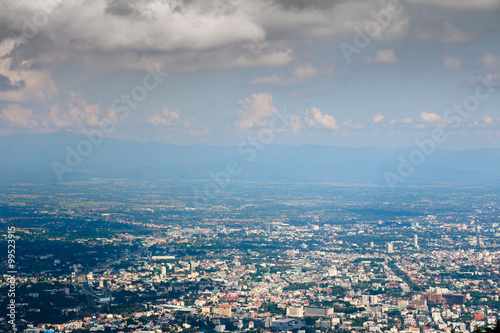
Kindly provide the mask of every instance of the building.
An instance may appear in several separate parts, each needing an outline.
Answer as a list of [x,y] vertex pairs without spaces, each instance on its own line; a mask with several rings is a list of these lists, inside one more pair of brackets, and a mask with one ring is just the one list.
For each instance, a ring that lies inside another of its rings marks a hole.
[[298,319],[288,318],[282,318],[284,319],[273,320],[272,324],[272,328],[273,330],[284,331],[290,331],[295,330],[301,328],[305,326],[304,322]]
[[418,235],[415,234],[413,238],[413,246],[416,248],[418,248]]
[[318,328],[331,329],[333,325],[332,326],[332,321],[330,319],[324,320],[326,319],[318,319],[315,323],[315,327]]
[[194,273],[197,267],[198,267],[198,263],[194,261],[190,261],[190,272],[193,273]]
[[394,253],[394,249],[393,244],[394,243],[390,242],[386,244],[387,249],[387,253]]
[[152,256],[152,259],[153,261],[158,260],[171,260],[175,259],[175,256]]
[[303,317],[304,315],[304,310],[302,306],[298,307],[287,307],[286,311],[286,315],[290,317]]
[[333,315],[334,313],[334,309],[332,308],[321,308],[311,307],[307,307],[305,310],[305,315],[311,317],[329,317]]
[[230,305],[221,305],[217,308],[214,308],[213,311],[214,314],[218,314],[218,315],[227,317],[231,317],[232,313],[232,310]]

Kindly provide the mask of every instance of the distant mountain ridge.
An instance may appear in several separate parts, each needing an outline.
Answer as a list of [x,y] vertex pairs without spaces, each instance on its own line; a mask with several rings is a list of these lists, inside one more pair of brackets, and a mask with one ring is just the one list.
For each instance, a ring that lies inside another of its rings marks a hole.
[[[210,179],[210,172],[216,173],[226,168],[228,161],[235,160],[241,168],[241,172],[233,178],[246,180],[309,181],[323,181],[347,183],[366,183],[381,184],[385,183],[384,172],[391,172],[397,174],[401,156],[406,159],[416,147],[395,148],[387,149],[370,147],[358,148],[307,145],[295,146],[267,146],[261,151],[250,146],[246,147],[189,145],[185,146],[157,143],[142,143],[130,140],[107,138],[94,145],[88,137],[64,131],[47,134],[25,134],[0,137],[0,182],[51,182],[81,180],[97,177],[107,178],[197,180]],[[434,153],[425,157],[425,162],[405,179],[409,184],[444,182],[500,182],[500,149],[454,150],[436,149]],[[54,164],[62,175],[59,180],[54,170]],[[248,161],[254,154],[256,159]],[[69,154],[74,158],[67,160]]]

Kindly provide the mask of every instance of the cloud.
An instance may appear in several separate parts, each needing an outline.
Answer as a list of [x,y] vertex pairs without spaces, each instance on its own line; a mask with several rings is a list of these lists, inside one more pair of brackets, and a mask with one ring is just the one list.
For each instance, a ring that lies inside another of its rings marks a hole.
[[[313,38],[322,38],[326,40],[336,39],[354,34],[358,30],[362,30],[378,21],[373,12],[378,13],[382,10],[393,9],[394,6],[390,6],[379,1],[364,0],[344,1],[330,2],[327,6],[309,5],[303,4],[301,11],[294,6],[289,10],[284,10],[283,6],[272,6],[266,5],[266,1],[256,1],[251,3],[259,3],[258,10],[254,12],[265,29],[270,39],[291,39],[309,41]],[[392,11],[390,24],[385,25],[373,38],[377,40],[393,40],[402,38],[407,35],[409,26],[410,18],[406,13],[402,5],[396,10]],[[291,21],[295,24],[287,24]]]
[[[314,38],[329,40],[349,35],[376,21],[371,11],[386,8],[379,2],[363,0],[356,1],[298,0],[257,0],[253,1],[231,0],[173,0],[169,1],[153,0],[129,2],[117,0],[87,1],[68,0],[47,5],[46,22],[37,29],[37,34],[27,42],[29,46],[21,50],[26,53],[36,51],[36,63],[51,67],[63,64],[93,65],[107,68],[146,69],[157,66],[162,70],[188,71],[211,68],[271,66],[284,66],[294,61],[294,48],[300,41],[309,42]],[[0,41],[3,30],[20,35],[25,21],[40,11],[30,0],[5,0],[0,3]],[[407,35],[410,17],[403,10],[398,14],[394,14],[390,24],[374,37],[378,40],[399,39]]]
[[[80,3],[75,1],[64,2],[51,16],[51,25],[52,31],[61,44],[68,46],[79,40],[85,43],[83,47],[106,52],[121,50],[144,50],[171,51],[187,49],[192,50],[204,50],[213,49],[240,42],[254,42],[266,40],[264,28],[244,12],[244,6],[239,7],[232,11],[224,11],[221,1],[208,2],[204,1],[168,1],[152,0],[128,5],[114,1],[103,7],[102,1]],[[55,27],[64,28],[57,31]]]
[[291,125],[289,125],[293,134],[299,134],[302,127],[301,120],[299,116],[291,116],[293,117],[289,118],[290,124]]
[[447,55],[444,55],[444,61],[443,59],[444,65],[445,67],[449,69],[456,70],[462,69],[462,61],[460,58]]
[[385,117],[385,116],[379,113],[377,113],[373,118],[373,122],[378,123],[383,121]]
[[399,60],[398,59],[393,49],[385,49],[377,52],[375,57],[365,57],[364,59],[364,63],[367,64],[390,64],[395,63]]
[[201,128],[193,128],[189,130],[189,135],[194,136],[201,136],[210,134],[210,131],[206,125],[205,127]]
[[235,124],[238,128],[247,129],[252,128],[256,126],[266,126],[267,124],[266,118],[273,116],[276,110],[276,107],[272,105],[272,101],[273,97],[270,93],[265,92],[263,93],[255,93],[250,96],[239,102],[242,107],[236,111],[240,119]]
[[255,78],[248,82],[249,85],[271,85],[282,86],[286,85],[287,81],[288,80],[284,79],[277,75],[273,75],[269,76],[264,76]]
[[282,66],[289,64],[293,58],[293,53],[292,49],[287,49],[283,51],[278,51],[267,54],[257,54],[256,56],[242,55],[239,56],[234,63],[235,66],[240,67],[254,67],[263,66],[267,67]]
[[426,4],[439,6],[447,9],[456,10],[470,11],[487,10],[491,10],[500,8],[500,3],[496,0],[476,0],[472,1],[468,0],[412,0],[413,3],[418,4]]
[[83,127],[88,126],[95,127],[100,126],[106,123],[117,123],[117,115],[113,110],[101,111],[100,106],[96,104],[87,104],[86,100],[79,94],[75,92],[70,92],[70,98],[64,105],[56,104],[49,106],[50,114],[50,124],[57,128],[62,128]]
[[321,10],[326,10],[332,8],[338,4],[347,1],[345,0],[275,0],[273,1],[282,8],[286,10],[290,10],[301,11],[314,9]]
[[339,128],[338,124],[336,120],[333,116],[327,114],[323,114],[318,108],[314,107],[310,108],[312,109],[306,111],[306,122],[311,126],[318,127],[322,127],[330,129],[335,129],[335,130],[339,129]]
[[363,127],[363,125],[362,124],[358,124],[353,122],[352,119],[348,119],[348,120],[342,123],[342,126],[346,128],[357,129],[362,129]]
[[[36,34],[26,41],[33,47],[26,47],[23,51],[36,49],[37,63],[49,66],[56,66],[62,63],[79,64],[90,64],[110,68],[147,69],[158,65],[161,69],[188,70],[221,67],[280,66],[290,63],[294,51],[284,42],[268,41],[265,29],[259,19],[258,13],[266,5],[264,0],[254,4],[236,0],[216,0],[212,1],[194,0],[174,0],[170,1],[152,0],[133,2],[113,0],[101,1],[58,1],[57,6],[49,6],[44,18],[45,22],[36,28]],[[27,0],[7,0],[0,3],[0,42],[4,28],[10,33],[21,36],[24,22],[30,21],[34,14],[41,14],[38,6]]]
[[25,109],[21,107],[17,104],[9,104],[7,107],[3,108],[0,114],[0,118],[5,125],[6,123],[9,127],[24,128],[36,127],[38,124],[33,118],[33,113],[32,109]]
[[299,64],[294,66],[290,71],[289,76],[284,78],[277,75],[264,76],[255,78],[248,82],[249,85],[271,85],[279,87],[294,86],[305,84],[310,81],[310,79],[323,76],[332,75],[335,66],[333,63],[329,65],[323,65],[318,68],[309,63],[307,64]]
[[[395,126],[399,124],[400,124],[406,125],[411,124],[415,121],[411,118],[409,117],[401,120],[392,119],[390,122],[391,125]],[[422,124],[417,124],[417,126],[420,125]]]
[[473,86],[477,86],[478,84],[482,84],[488,86],[499,86],[500,84],[500,74],[486,73],[488,74],[482,75],[475,75],[469,78],[466,82],[469,85]]
[[499,57],[492,53],[488,53],[478,60],[478,64],[481,69],[487,72],[487,73],[479,75],[475,75],[469,78],[466,83],[469,85],[476,86],[479,84],[490,86],[500,86],[500,57]]
[[155,111],[153,115],[150,115],[147,119],[147,121],[151,124],[155,126],[171,126],[178,125],[180,122],[179,112],[178,110],[174,111],[171,111],[165,106],[164,105],[161,112]]
[[404,124],[410,124],[414,122],[415,121],[411,118],[404,118],[406,119],[402,119],[400,122]]
[[428,42],[443,44],[461,44],[469,42],[473,40],[479,36],[478,32],[472,31],[467,31],[461,30],[450,23],[444,23],[441,28],[437,29],[424,28],[418,27],[414,30],[414,35],[416,39]]
[[331,71],[326,70],[328,71],[323,72],[320,70],[314,67],[310,64],[306,64],[302,65],[298,65],[293,68],[292,72],[292,76],[300,79],[307,78],[317,77],[325,74],[331,74]]
[[19,39],[6,39],[0,42],[0,101],[16,102],[35,101],[45,101],[50,99],[55,96],[58,90],[56,85],[47,71],[32,69],[33,60],[25,60],[20,62],[14,61],[14,49],[24,42]]
[[494,119],[488,116],[487,115],[484,119],[483,117],[483,122],[486,124],[492,124],[494,121]]
[[489,53],[479,60],[479,66],[483,69],[489,71],[496,72],[500,72],[500,57],[498,57],[491,53]]
[[442,121],[442,117],[434,113],[421,112],[420,115],[420,117],[423,122],[430,123],[437,123]]
[[[44,7],[48,7],[46,24],[41,25],[36,36],[28,40],[17,56],[24,59],[32,58],[36,52],[35,68],[49,68],[63,64],[100,66],[107,69],[146,69],[158,66],[160,70],[179,71],[193,71],[203,69],[241,67],[284,66],[295,60],[295,49],[304,43],[323,41],[351,40],[354,34],[377,22],[377,13],[391,9],[386,1],[360,0],[353,1],[341,0],[257,0],[253,1],[233,0],[169,0],[122,1],[118,0],[86,1],[52,1]],[[0,42],[6,33],[21,34],[23,23],[40,10],[30,0],[5,0],[0,3]],[[413,4],[400,1],[399,9],[391,12],[389,23],[371,38],[378,41],[399,40],[410,37],[412,25],[417,18],[413,13],[418,12]],[[416,30],[415,36],[422,41],[456,43],[470,40],[477,35],[448,24],[437,30],[430,24]],[[496,0],[465,1],[460,0],[456,7],[471,8],[493,8]],[[445,0],[442,5],[438,0],[413,0],[419,4],[434,4],[453,9],[452,0]],[[303,67],[304,73],[292,73],[291,78],[314,74]],[[273,84],[286,85],[283,80]]]

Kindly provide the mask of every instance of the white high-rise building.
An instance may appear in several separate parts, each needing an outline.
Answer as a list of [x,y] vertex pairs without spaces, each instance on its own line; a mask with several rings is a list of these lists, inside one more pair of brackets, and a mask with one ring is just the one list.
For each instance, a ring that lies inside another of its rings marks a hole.
[[415,248],[418,248],[418,236],[415,234],[413,238],[413,244]]
[[161,268],[161,275],[164,276],[166,275],[166,268],[167,267],[163,266]]
[[394,251],[393,243],[392,242],[388,242],[386,246],[387,246],[387,253],[393,253]]

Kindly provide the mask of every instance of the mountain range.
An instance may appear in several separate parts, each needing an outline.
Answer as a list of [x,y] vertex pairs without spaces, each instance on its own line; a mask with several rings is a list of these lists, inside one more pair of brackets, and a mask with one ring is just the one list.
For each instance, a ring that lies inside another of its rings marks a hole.
[[177,145],[158,143],[143,143],[130,140],[92,137],[65,131],[60,131],[47,134],[22,134],[0,137],[0,182],[53,182],[83,180],[93,178],[121,178],[135,180],[170,179],[175,180],[209,180],[226,171],[229,163],[239,171],[233,179],[273,181],[300,181],[385,184],[389,175],[395,176],[398,184],[447,183],[490,183],[500,181],[500,149],[450,150],[435,148],[425,154],[419,147],[383,148],[369,147],[357,148],[311,145],[290,146],[282,145],[237,146]]

